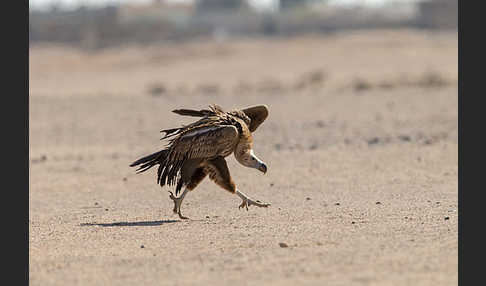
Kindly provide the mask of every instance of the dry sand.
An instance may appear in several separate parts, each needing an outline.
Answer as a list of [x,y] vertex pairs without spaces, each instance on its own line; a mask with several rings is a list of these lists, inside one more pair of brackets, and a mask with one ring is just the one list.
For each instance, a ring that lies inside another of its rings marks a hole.
[[[30,48],[30,123],[29,276],[31,285],[383,285],[457,285],[458,217],[457,33],[432,33],[404,30],[338,34],[327,37],[311,36],[270,40],[250,39],[218,43],[199,43],[143,47],[132,46],[97,52],[84,52],[57,46],[38,46]],[[162,148],[159,130],[192,121],[169,112],[177,107],[202,108],[212,103],[231,108],[263,103],[270,107],[270,116],[254,135],[254,150],[270,167],[266,175],[239,165],[232,156],[227,158],[232,175],[241,190],[255,198],[273,203],[268,209],[237,210],[240,200],[207,180],[186,197],[182,210],[191,220],[181,221],[173,213],[167,190],[157,187],[155,169],[139,175],[127,166],[138,157]]]

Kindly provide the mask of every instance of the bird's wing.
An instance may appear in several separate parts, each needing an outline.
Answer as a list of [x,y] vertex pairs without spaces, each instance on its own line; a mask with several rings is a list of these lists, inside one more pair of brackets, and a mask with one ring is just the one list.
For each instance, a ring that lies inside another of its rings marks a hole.
[[172,144],[169,156],[169,160],[178,160],[183,157],[187,159],[206,158],[212,158],[220,155],[230,148],[234,148],[234,144],[238,139],[238,131],[236,127],[232,125],[217,125],[215,126],[208,126],[197,128],[195,128],[181,134]]
[[212,116],[216,114],[224,112],[222,108],[219,105],[213,104],[209,106],[209,111],[208,109],[204,109],[197,111],[198,110],[186,109],[178,109],[171,111],[173,112],[180,115],[187,116],[199,117]]
[[246,108],[241,110],[242,111],[251,119],[251,122],[249,128],[250,132],[254,132],[263,121],[267,118],[268,114],[268,107],[265,105],[257,105],[259,106],[254,106]]
[[159,166],[158,175],[158,183],[172,185],[177,177],[177,175],[185,161],[191,159],[211,159],[219,156],[226,155],[232,152],[239,138],[238,129],[232,125],[210,125],[191,129],[178,135],[172,142],[166,160]]
[[185,116],[202,117],[212,115],[214,115],[214,112],[204,109],[197,111],[199,110],[183,109],[178,109],[171,111],[177,114]]

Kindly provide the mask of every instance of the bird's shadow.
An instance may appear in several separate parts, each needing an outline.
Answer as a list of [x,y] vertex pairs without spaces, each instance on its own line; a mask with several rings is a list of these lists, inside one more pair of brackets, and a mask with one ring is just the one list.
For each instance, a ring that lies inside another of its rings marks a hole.
[[128,222],[122,222],[102,223],[81,223],[80,226],[100,226],[104,227],[135,226],[158,226],[171,223],[182,222],[179,220],[160,220],[156,221],[148,221]]

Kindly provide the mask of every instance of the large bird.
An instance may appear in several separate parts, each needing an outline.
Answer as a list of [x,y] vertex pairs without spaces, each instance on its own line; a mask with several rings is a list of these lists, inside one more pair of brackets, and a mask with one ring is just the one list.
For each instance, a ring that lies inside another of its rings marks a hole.
[[[199,183],[207,176],[222,188],[240,197],[242,201],[238,208],[247,208],[250,206],[267,207],[271,204],[252,199],[240,191],[232,179],[226,162],[224,158],[233,153],[238,162],[247,167],[256,169],[264,173],[268,172],[266,164],[255,155],[252,147],[253,143],[252,134],[268,116],[268,109],[266,105],[254,106],[239,110],[234,110],[226,112],[218,105],[211,105],[208,109],[198,110],[182,109],[172,110],[177,114],[187,116],[202,117],[199,120],[188,125],[177,128],[162,130],[166,135],[161,139],[169,139],[169,144],[165,149],[139,159],[132,163],[130,167],[139,166],[137,170],[140,174],[158,164],[157,183],[161,185],[176,185],[175,191],[176,196],[169,190],[170,196],[174,203],[174,213],[178,214],[181,219],[188,219],[181,214],[181,204],[188,191],[194,190]],[[180,196],[176,197],[184,186],[185,188]]]

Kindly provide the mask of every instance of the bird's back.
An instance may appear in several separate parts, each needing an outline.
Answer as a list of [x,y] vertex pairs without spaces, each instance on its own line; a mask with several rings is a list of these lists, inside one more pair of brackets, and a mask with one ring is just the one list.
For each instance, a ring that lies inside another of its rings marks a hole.
[[[177,142],[177,140],[182,138],[191,134],[201,134],[205,131],[211,131],[218,127],[231,125],[236,127],[239,134],[246,133],[244,129],[248,129],[246,125],[249,124],[249,118],[244,115],[244,113],[237,111],[224,112],[219,106],[215,105],[216,106],[210,106],[211,110],[196,111],[188,110],[183,110],[185,113],[181,115],[188,115],[189,112],[205,112],[199,114],[204,117],[192,123],[179,128],[167,129],[160,131],[166,133],[162,139],[168,138],[171,145]],[[196,116],[191,114],[190,116]]]

